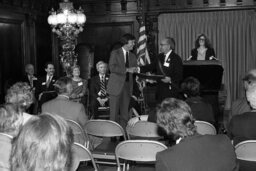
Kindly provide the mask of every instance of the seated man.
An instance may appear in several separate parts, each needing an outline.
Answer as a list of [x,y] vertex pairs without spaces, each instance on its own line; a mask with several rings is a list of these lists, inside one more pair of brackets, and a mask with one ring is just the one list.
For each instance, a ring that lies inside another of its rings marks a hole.
[[249,86],[246,91],[246,97],[252,109],[251,111],[248,111],[242,114],[233,116],[231,120],[230,121],[228,128],[228,134],[230,137],[234,142],[233,144],[235,145],[240,142],[242,141],[249,140],[256,140],[256,131],[255,133],[256,127],[256,102],[256,84]]
[[96,65],[97,70],[99,73],[99,74],[91,78],[90,85],[90,109],[92,114],[96,119],[98,116],[98,108],[101,107],[108,107],[109,98],[107,93],[106,90],[106,86],[109,78],[107,74],[106,75],[107,68],[107,64],[102,61],[99,61]]
[[51,63],[46,63],[45,66],[46,76],[39,78],[37,82],[35,93],[36,98],[38,101],[38,113],[39,111],[40,113],[42,104],[56,97],[57,95],[54,88],[53,84],[55,83],[56,79],[55,75],[54,77],[55,70],[54,65]]
[[6,170],[6,171],[10,169],[9,160],[11,152],[12,146],[12,142],[11,142],[13,137],[16,137],[20,130],[22,126],[22,116],[18,111],[18,107],[15,106],[15,105],[7,103],[8,104],[2,105],[0,107],[0,133],[2,134],[0,137],[0,156],[1,154],[0,161],[0,170]]
[[176,144],[168,149],[158,153],[156,156],[156,171],[199,171],[203,170],[212,171],[238,171],[238,166],[236,160],[236,155],[233,146],[230,141],[226,135],[201,135],[197,134],[196,130],[196,126],[194,124],[194,119],[191,113],[191,109],[184,101],[173,98],[168,98],[163,101],[157,110],[157,124],[165,131],[167,135],[172,136],[176,140]]
[[[251,108],[245,96],[241,98],[237,99],[233,102],[232,101],[231,112],[229,117],[229,121],[233,116],[240,114],[244,114],[243,113],[251,111]],[[250,86],[256,83],[256,69],[253,69],[248,72],[243,79],[243,80],[244,89],[245,93],[248,88]]]

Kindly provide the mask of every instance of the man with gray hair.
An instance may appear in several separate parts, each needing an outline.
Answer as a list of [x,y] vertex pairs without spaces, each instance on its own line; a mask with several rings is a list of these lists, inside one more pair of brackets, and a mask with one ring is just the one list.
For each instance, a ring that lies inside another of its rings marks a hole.
[[109,106],[108,101],[109,103],[109,96],[106,91],[107,87],[106,88],[109,77],[106,73],[107,71],[107,65],[105,62],[101,61],[100,61],[96,63],[96,68],[99,74],[91,78],[89,90],[90,90],[90,109],[92,114],[94,118],[97,118],[98,116],[98,107],[107,107]]

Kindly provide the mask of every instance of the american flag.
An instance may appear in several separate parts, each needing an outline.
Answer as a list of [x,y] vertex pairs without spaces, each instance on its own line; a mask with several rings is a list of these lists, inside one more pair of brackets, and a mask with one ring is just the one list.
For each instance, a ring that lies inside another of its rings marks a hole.
[[147,48],[146,43],[147,45],[147,38],[146,34],[145,25],[143,21],[142,21],[140,25],[139,33],[139,37],[137,49],[138,63],[141,66],[145,65],[150,64],[150,59]]

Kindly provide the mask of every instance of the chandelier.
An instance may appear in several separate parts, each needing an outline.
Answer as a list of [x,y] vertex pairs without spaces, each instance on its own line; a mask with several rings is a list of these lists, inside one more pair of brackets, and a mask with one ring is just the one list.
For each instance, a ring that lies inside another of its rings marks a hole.
[[70,73],[70,67],[76,65],[77,61],[77,55],[74,50],[75,50],[76,40],[79,33],[83,31],[83,26],[86,21],[86,17],[81,8],[81,6],[78,10],[74,10],[73,3],[68,0],[63,0],[63,2],[59,3],[59,8],[57,11],[51,10],[48,18],[48,22],[51,26],[52,28],[52,32],[57,34],[61,41],[62,52],[61,52],[60,56],[62,65],[67,75],[71,74]]

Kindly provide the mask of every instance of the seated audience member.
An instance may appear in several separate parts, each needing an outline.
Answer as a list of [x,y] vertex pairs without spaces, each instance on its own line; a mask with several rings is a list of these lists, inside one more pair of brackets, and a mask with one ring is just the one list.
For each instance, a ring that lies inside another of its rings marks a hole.
[[191,50],[191,55],[188,60],[216,60],[214,49],[213,49],[209,40],[206,36],[207,35],[202,34],[200,35],[199,35],[195,42],[195,48]]
[[[238,99],[233,102],[232,101],[231,112],[229,117],[229,121],[233,116],[240,114],[244,114],[243,113],[251,111],[251,108],[247,99],[245,98],[247,97],[243,97]],[[244,90],[245,92],[247,91],[248,87],[256,83],[256,69],[252,69],[254,70],[250,70],[243,79]]]
[[[23,77],[21,81],[24,82],[28,83],[33,90],[33,93],[35,93],[35,87],[37,83],[37,78],[34,74],[34,66],[31,64],[27,64],[25,67],[25,71],[26,75]],[[27,110],[27,112],[31,114],[36,114],[37,110],[36,112],[36,104],[37,104],[35,99],[34,98],[34,102]]]
[[182,92],[183,92],[186,99],[186,102],[190,107],[192,111],[193,117],[197,120],[206,121],[212,123],[210,124],[215,124],[214,113],[212,107],[212,105],[208,103],[201,97],[200,96],[200,84],[199,80],[193,77],[188,77],[182,82],[181,86]]
[[17,106],[10,104],[6,103],[8,104],[0,105],[0,133],[2,134],[0,137],[0,156],[1,154],[0,161],[0,170],[2,171],[6,170],[6,171],[10,169],[9,161],[11,152],[12,145],[12,141],[11,143],[13,137],[16,137],[19,132],[22,125],[22,120],[23,120],[22,116],[19,112]]
[[106,88],[109,77],[106,73],[107,71],[107,64],[102,61],[99,61],[96,65],[97,70],[99,74],[91,78],[90,85],[90,106],[92,115],[96,118],[98,117],[98,108],[101,107],[108,107],[109,105],[109,97],[106,91],[107,87]]
[[31,115],[25,112],[30,106],[33,102],[34,97],[32,96],[34,95],[32,90],[30,86],[27,83],[23,82],[17,82],[7,90],[7,95],[6,93],[5,99],[6,103],[10,103],[18,106],[19,111],[22,113],[23,119],[23,124],[24,124],[34,115]]
[[73,120],[80,124],[83,128],[87,120],[87,114],[85,113],[85,109],[83,105],[79,103],[74,102],[70,100],[69,100],[72,90],[72,79],[68,77],[62,77],[56,81],[55,85],[55,89],[58,94],[56,98],[51,100],[47,102],[42,105],[42,112],[45,113],[49,113],[56,114],[64,118],[64,119],[68,119]]
[[204,170],[211,171],[233,171],[238,170],[238,166],[236,160],[236,155],[233,147],[230,141],[226,135],[198,135],[196,131],[196,127],[194,124],[194,120],[190,108],[184,101],[172,98],[164,100],[160,105],[157,110],[157,123],[168,135],[173,137],[176,141],[176,145],[173,146],[168,149],[161,152],[157,153],[156,158],[156,171],[200,171]]
[[239,115],[235,115],[230,121],[228,128],[228,134],[233,141],[234,146],[235,145],[240,142],[242,141],[249,140],[256,140],[256,115],[256,85],[251,85],[253,86],[249,86],[246,91],[246,96],[249,103],[252,109],[252,110]]
[[51,63],[46,63],[45,66],[46,76],[44,76],[38,79],[38,81],[36,87],[35,95],[37,100],[38,100],[38,112],[41,112],[41,108],[42,104],[56,97],[57,95],[55,91],[54,86],[53,86],[56,80],[56,77],[54,76],[55,70],[54,65]]
[[70,95],[72,101],[81,103],[85,105],[85,95],[87,91],[87,80],[81,78],[80,75],[80,67],[77,65],[71,68],[72,77],[72,81],[73,91],[72,90],[71,97]]
[[12,171],[69,171],[71,164],[71,147],[73,143],[73,135],[72,131],[64,119],[56,115],[46,114],[42,114],[32,119],[24,125],[20,132],[16,138],[14,138],[13,145],[10,162]]

